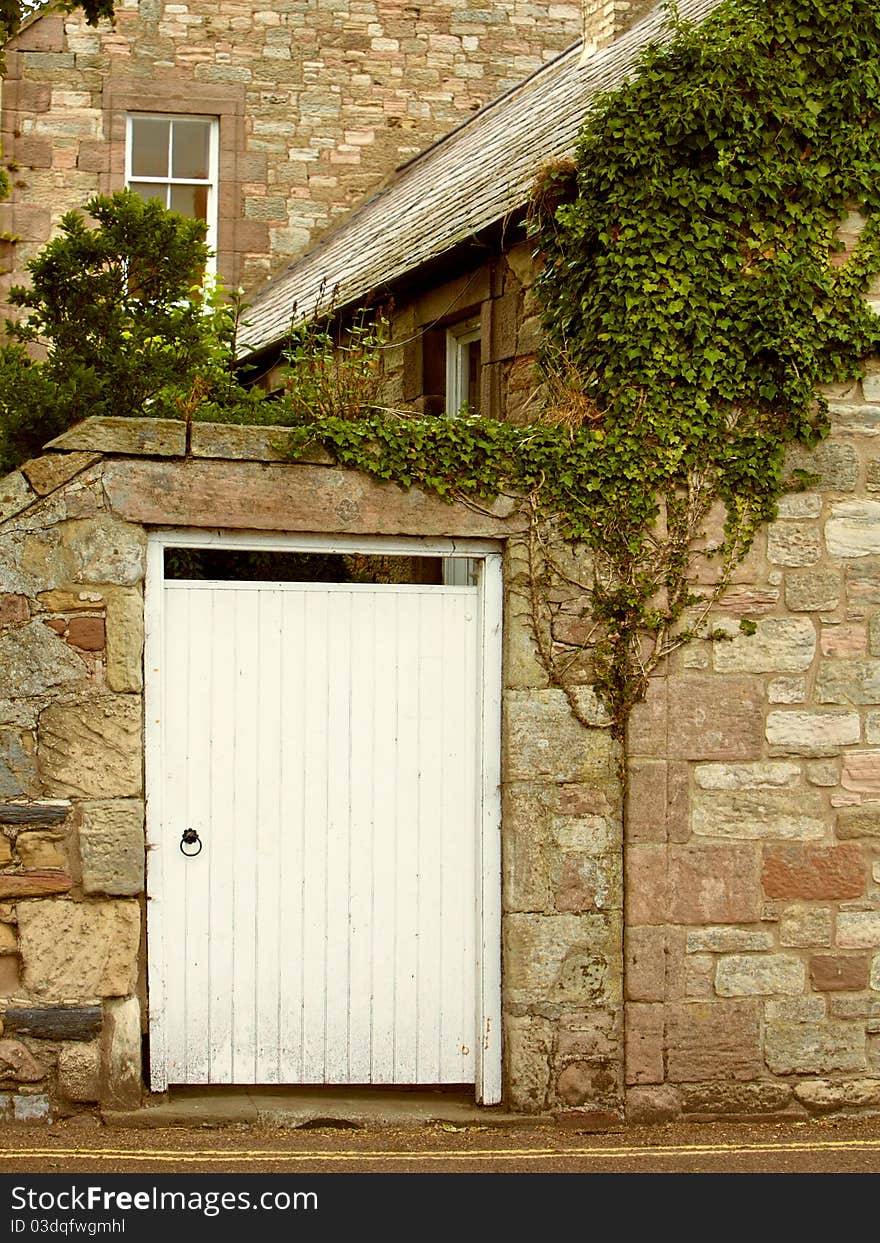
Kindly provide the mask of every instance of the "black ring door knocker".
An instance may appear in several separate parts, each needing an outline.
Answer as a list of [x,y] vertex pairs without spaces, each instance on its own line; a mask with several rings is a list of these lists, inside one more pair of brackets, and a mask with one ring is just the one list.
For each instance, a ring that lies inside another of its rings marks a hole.
[[[179,847],[182,854],[186,857],[195,857],[201,853],[203,845],[196,830],[189,828],[183,832]],[[196,845],[197,849],[191,850],[185,849],[185,846],[191,846]]]

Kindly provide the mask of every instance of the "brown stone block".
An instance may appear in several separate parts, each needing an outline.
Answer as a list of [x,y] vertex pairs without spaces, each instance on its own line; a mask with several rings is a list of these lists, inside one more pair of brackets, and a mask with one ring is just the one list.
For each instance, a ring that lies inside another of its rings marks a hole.
[[683,762],[670,762],[667,768],[666,814],[668,841],[678,843],[686,842],[691,837],[690,818],[690,766]]
[[[282,426],[245,426],[208,423],[194,423],[191,433],[190,454],[196,458],[282,462],[286,460],[285,446],[289,436],[289,428]],[[321,445],[306,447],[296,461],[320,465],[334,465],[335,459]]]
[[626,1118],[629,1123],[650,1125],[672,1121],[679,1115],[681,1106],[679,1095],[676,1089],[667,1084],[654,1086],[634,1087],[628,1089],[626,1096]]
[[553,788],[524,785],[505,785],[502,792],[504,833],[502,846],[503,866],[503,910],[523,912],[548,909],[551,905],[549,855],[551,836]]
[[[619,1089],[618,1075],[615,1068],[576,1060],[564,1067],[556,1078],[556,1095],[559,1100],[570,1107],[589,1105],[601,1107],[606,1106],[612,1107],[618,1103]],[[581,1112],[572,1116],[576,1119],[585,1117]]]
[[752,1001],[713,1000],[669,1004],[666,1008],[667,1036],[667,1077],[671,1082],[684,1083],[731,1079],[755,1079],[762,1071],[760,1040],[759,1003]]
[[860,991],[867,988],[870,968],[870,960],[868,956],[822,955],[812,955],[810,962],[810,971],[812,984],[815,989],[821,991]]
[[765,847],[763,859],[762,880],[765,893],[771,898],[800,899],[854,898],[861,895],[865,888],[865,861],[862,849],[857,843],[825,847],[792,845]]
[[693,925],[755,922],[760,918],[761,902],[758,860],[755,849],[750,845],[731,846],[670,846],[668,865],[668,902],[664,919],[671,923]]
[[243,182],[249,182],[266,183],[268,174],[268,157],[266,153],[258,152],[250,152],[239,157],[236,164],[236,172],[239,180]]
[[77,705],[53,704],[41,713],[38,749],[40,774],[46,791],[61,796],[122,797],[139,796],[142,785],[142,706],[139,696],[113,695]]
[[761,686],[756,679],[712,676],[682,676],[669,679],[668,755],[675,759],[713,759],[728,760],[752,758],[760,755],[763,742],[763,696]]
[[82,903],[49,899],[18,904],[19,932],[25,983],[34,995],[51,999],[89,1000],[99,997],[125,997],[133,992],[137,981],[141,918],[138,902],[130,900],[107,900]]
[[51,97],[52,93],[50,85],[46,83],[20,79],[9,83],[6,93],[8,97],[8,108],[21,114],[26,113],[42,113],[48,111],[51,105]]
[[556,914],[510,913],[503,920],[504,970],[506,974],[507,998],[511,1004],[535,1004],[545,1001],[555,1004],[584,1005],[599,999],[603,1005],[620,993],[620,943],[619,919],[611,914]]
[[552,884],[555,908],[559,911],[582,912],[621,908],[620,885],[614,858],[607,856],[599,857],[579,851],[566,851],[558,856],[552,871]]
[[847,564],[845,570],[847,603],[860,608],[868,605],[880,603],[880,562],[875,558],[860,558]]
[[626,754],[631,757],[643,756],[665,759],[667,752],[666,746],[667,724],[667,680],[664,676],[650,679],[645,701],[634,706],[630,715],[627,727],[627,737]]
[[52,167],[53,159],[53,150],[51,142],[47,139],[38,138],[29,136],[15,139],[11,149],[15,160],[23,167],[33,169],[44,169]]
[[660,1001],[666,998],[666,929],[658,927],[628,927],[625,936],[625,951],[624,974],[626,998],[631,1001]]
[[520,308],[520,298],[515,294],[509,294],[503,297],[491,299],[483,304],[483,320],[484,362],[496,362],[512,357],[516,352],[517,325]]
[[623,1022],[623,1005],[607,1008],[563,1012],[555,1024],[555,1047],[558,1058],[597,1061],[621,1060],[622,1056]]
[[25,463],[22,470],[35,492],[41,496],[47,495],[101,459],[99,454],[86,452],[74,452],[65,454],[48,454]]
[[663,761],[634,761],[628,765],[625,824],[627,842],[664,843],[667,835],[666,826],[667,768]]
[[606,817],[615,815],[618,809],[617,801],[604,789],[578,784],[569,784],[558,787],[558,810],[560,815],[574,817],[600,816]]
[[28,602],[26,596],[14,593],[0,593],[0,626],[16,625],[27,622],[30,616]]
[[866,1058],[864,1024],[828,1020],[822,1023],[798,1022],[767,1023],[765,1039],[765,1054],[767,1065],[774,1074],[824,1074],[836,1071],[864,1071]]
[[237,251],[253,254],[260,254],[269,252],[271,248],[270,243],[269,225],[261,221],[240,219],[235,222],[234,231],[234,246]]
[[683,1114],[694,1116],[733,1116],[744,1117],[778,1113],[791,1105],[792,1090],[790,1086],[774,1082],[747,1083],[723,1081],[683,1087],[681,1091]]
[[664,1007],[658,1004],[631,1003],[627,1006],[626,1015],[625,1064],[627,1084],[658,1084],[664,1081]]
[[33,204],[19,203],[13,205],[12,216],[12,231],[25,241],[35,241],[42,242],[48,237],[51,225],[51,214],[49,208]]
[[28,1083],[37,1082],[45,1078],[47,1072],[44,1066],[38,1062],[22,1042],[10,1039],[0,1039],[0,1080]]
[[14,955],[2,955],[0,959],[0,997],[9,997],[14,996],[20,992],[21,986],[19,971],[19,958]]
[[27,871],[0,875],[0,901],[4,901],[66,893],[71,889],[73,882],[71,876],[61,870],[51,869],[34,869]]
[[373,534],[506,535],[522,529],[522,518],[513,514],[513,502],[497,500],[485,514],[429,496],[416,488],[405,490],[391,484],[379,484],[354,471],[332,470],[323,467],[199,461],[171,464],[155,461],[112,461],[105,468],[105,488],[113,510],[134,522],[293,531],[369,532]]
[[102,651],[105,646],[105,624],[103,619],[98,617],[75,617],[70,620],[67,629],[67,641],[82,650],[95,651]]
[[98,173],[105,173],[110,171],[110,150],[107,142],[86,140],[80,143],[77,159],[77,168],[82,171]]
[[183,421],[151,418],[106,418],[92,415],[52,440],[46,447],[62,450],[83,450],[101,453],[161,456],[173,456],[184,455],[186,431]]
[[668,910],[667,847],[655,845],[632,845],[625,850],[625,871],[626,913],[628,923],[633,926],[662,925],[668,921]]
[[779,588],[757,588],[750,585],[737,585],[726,591],[719,601],[718,608],[726,615],[734,615],[738,617],[751,617],[769,612],[775,608],[779,598]]
[[67,871],[69,866],[66,852],[63,845],[63,835],[36,831],[19,833],[16,844],[16,849],[22,866],[28,870],[46,869]]
[[62,52],[64,48],[64,19],[61,13],[47,13],[16,34],[11,42],[11,47],[21,53],[46,52]]
[[880,838],[880,800],[870,800],[858,805],[841,808],[838,814],[836,831],[838,838],[843,840],[859,838]]

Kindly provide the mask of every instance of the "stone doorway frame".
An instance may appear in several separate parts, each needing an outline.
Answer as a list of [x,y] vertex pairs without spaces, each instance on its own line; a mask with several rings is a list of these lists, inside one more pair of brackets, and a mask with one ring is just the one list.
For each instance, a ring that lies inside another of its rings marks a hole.
[[[502,913],[502,825],[501,804],[502,704],[503,544],[498,541],[386,536],[328,535],[173,527],[163,527],[148,531],[144,607],[145,637],[144,666],[146,830],[147,850],[147,988],[151,1015],[148,1075],[152,1091],[164,1091],[167,1085],[161,1017],[164,1011],[162,984],[164,949],[156,920],[150,930],[149,903],[153,886],[161,887],[161,855],[157,831],[161,820],[162,706],[158,673],[161,665],[162,604],[165,550],[170,547],[275,552],[364,553],[407,556],[468,556],[482,561],[481,625],[482,631],[482,768],[478,857],[475,863],[478,878],[477,1006],[481,1033],[477,1032],[476,1100],[484,1105],[499,1104],[502,1098],[502,995],[501,991]],[[159,1023],[154,1025],[155,1007],[159,1007]]]

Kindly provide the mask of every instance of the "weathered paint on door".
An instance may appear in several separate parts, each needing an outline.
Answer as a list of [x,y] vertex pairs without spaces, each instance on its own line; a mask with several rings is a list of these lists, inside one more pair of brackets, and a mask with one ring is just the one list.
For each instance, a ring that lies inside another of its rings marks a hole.
[[[152,831],[161,861],[151,884],[151,1029],[165,1065],[154,1068],[154,1088],[169,1083],[473,1083],[482,1022],[479,980],[480,821],[482,596],[477,587],[167,581],[162,585],[160,822]],[[186,859],[178,845],[189,827],[197,832],[202,852]]]

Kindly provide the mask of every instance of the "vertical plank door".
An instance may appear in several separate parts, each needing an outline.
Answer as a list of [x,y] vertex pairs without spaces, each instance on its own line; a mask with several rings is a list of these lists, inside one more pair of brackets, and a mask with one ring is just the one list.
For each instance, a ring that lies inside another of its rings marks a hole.
[[[163,589],[160,886],[150,901],[150,925],[159,932],[162,1004],[155,1007],[170,1083],[465,1083],[475,1081],[480,795],[480,592],[466,586],[166,581]],[[178,849],[184,830],[195,829],[202,849],[190,859]]]

